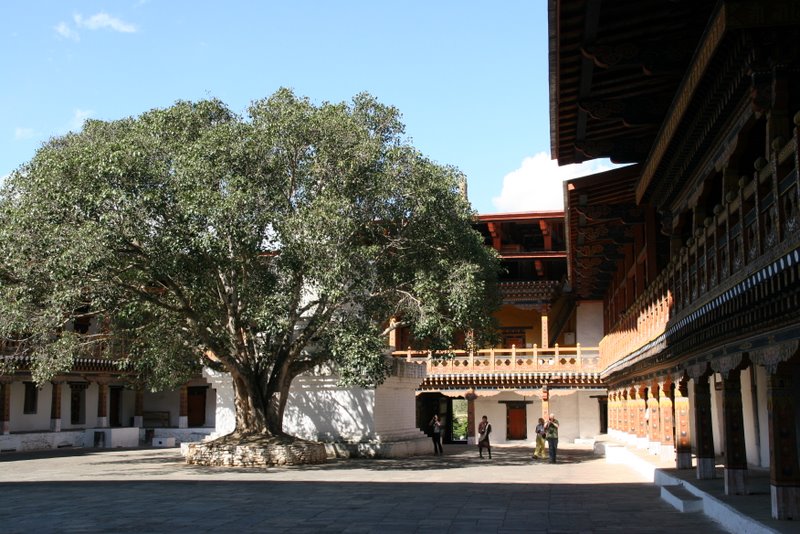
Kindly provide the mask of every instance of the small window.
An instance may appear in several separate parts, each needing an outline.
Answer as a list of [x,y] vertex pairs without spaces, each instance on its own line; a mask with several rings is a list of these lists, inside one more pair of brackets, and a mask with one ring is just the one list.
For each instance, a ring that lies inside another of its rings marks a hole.
[[38,395],[39,391],[34,382],[24,382],[25,391],[24,398],[24,407],[23,414],[36,414],[38,407]]

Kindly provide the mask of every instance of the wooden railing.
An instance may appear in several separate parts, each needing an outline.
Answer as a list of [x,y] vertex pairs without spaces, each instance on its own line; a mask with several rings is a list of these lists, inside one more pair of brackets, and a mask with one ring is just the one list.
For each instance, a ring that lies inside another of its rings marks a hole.
[[[773,141],[770,161],[760,157],[754,164],[755,172],[739,180],[737,188],[725,194],[725,203],[714,207],[713,212],[649,286],[623,314],[600,343],[600,368],[605,369],[650,343],[657,341],[696,312],[718,305],[737,285],[791,252],[799,246],[800,215],[799,206],[800,176],[798,169],[798,127],[788,142],[780,138]],[[800,124],[800,112],[794,121]]]
[[433,374],[476,373],[514,373],[558,371],[595,372],[599,371],[599,347],[562,347],[538,348],[535,344],[533,348],[483,349],[471,352],[460,350],[444,353],[437,353],[408,349],[404,351],[393,351],[393,357],[404,358],[408,361],[427,365],[427,373]]

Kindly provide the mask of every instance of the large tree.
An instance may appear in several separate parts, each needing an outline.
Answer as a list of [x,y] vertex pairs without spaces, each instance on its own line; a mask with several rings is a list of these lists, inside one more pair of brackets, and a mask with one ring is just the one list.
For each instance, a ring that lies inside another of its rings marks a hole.
[[[143,376],[153,387],[172,387],[203,364],[220,367],[232,375],[235,389],[237,434],[283,435],[282,422],[289,387],[295,376],[325,362],[333,365],[344,381],[361,385],[377,385],[386,375],[387,329],[404,325],[434,349],[450,347],[457,329],[488,332],[498,260],[471,226],[473,214],[458,188],[463,177],[454,168],[438,165],[421,156],[404,137],[398,111],[363,93],[347,103],[317,105],[284,89],[251,105],[244,117],[233,113],[219,100],[180,103],[119,121],[88,121],[81,131],[49,140],[35,156],[8,178],[0,194],[0,334],[32,359],[34,376],[40,381],[70,369],[75,358],[87,353],[118,359],[120,367]],[[86,333],[72,327],[92,319],[98,327]]]

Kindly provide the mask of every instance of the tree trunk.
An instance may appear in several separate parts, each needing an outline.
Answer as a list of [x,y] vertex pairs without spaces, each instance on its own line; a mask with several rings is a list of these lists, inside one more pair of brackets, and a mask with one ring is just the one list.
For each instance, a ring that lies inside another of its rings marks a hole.
[[260,434],[268,436],[286,436],[283,430],[283,421],[284,413],[292,380],[285,369],[274,368],[270,376],[261,375],[250,368],[243,372],[232,372],[235,398],[236,427],[234,432],[241,435],[252,434]]

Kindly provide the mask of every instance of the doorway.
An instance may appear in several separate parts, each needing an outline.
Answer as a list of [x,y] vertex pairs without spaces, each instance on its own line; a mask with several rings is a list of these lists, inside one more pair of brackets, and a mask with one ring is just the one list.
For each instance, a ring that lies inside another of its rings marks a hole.
[[187,423],[189,427],[204,427],[206,420],[206,398],[207,386],[201,386],[199,387],[188,387],[187,390]]
[[527,439],[527,418],[526,403],[507,403],[507,433],[506,440],[523,440]]

